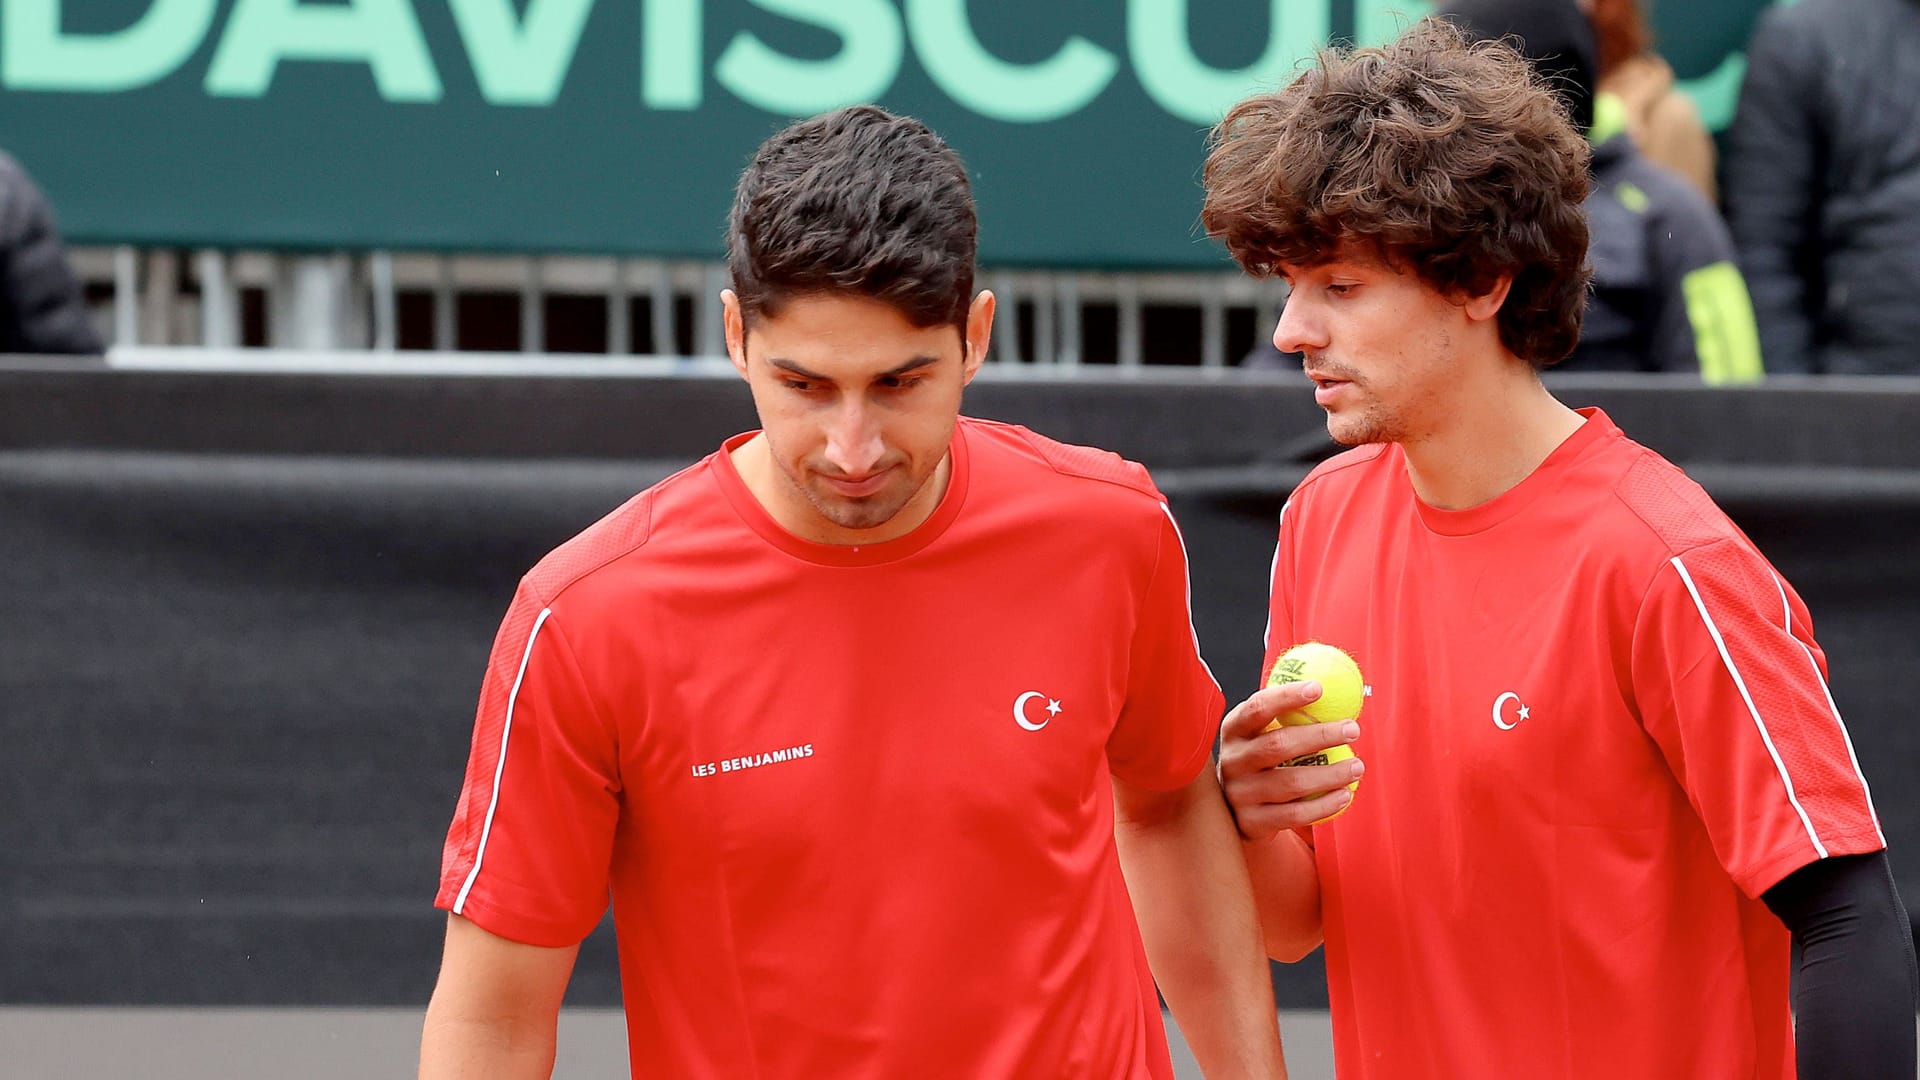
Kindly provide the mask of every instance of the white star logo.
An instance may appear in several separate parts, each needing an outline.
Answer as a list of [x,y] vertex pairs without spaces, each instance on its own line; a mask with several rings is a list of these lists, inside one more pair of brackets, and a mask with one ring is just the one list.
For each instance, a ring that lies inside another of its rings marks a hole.
[[1049,698],[1046,711],[1052,716],[1057,716],[1062,710],[1062,705],[1060,701]]

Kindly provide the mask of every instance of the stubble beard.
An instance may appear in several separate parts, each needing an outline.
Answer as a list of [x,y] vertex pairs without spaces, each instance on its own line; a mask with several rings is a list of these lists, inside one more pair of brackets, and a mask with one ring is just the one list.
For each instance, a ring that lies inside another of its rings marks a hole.
[[1339,412],[1328,410],[1327,426],[1330,437],[1338,444],[1349,447],[1399,441],[1404,432],[1402,418],[1396,416],[1371,397],[1367,384],[1352,379],[1354,373],[1330,364],[1331,373],[1348,380],[1351,393],[1362,398],[1359,402]]
[[837,495],[805,481],[783,468],[787,481],[823,519],[842,529],[865,530],[880,528],[897,517],[923,488],[932,476],[918,478],[906,477],[871,495],[855,498]]
[[852,530],[864,530],[878,528],[897,516],[911,499],[912,491],[900,495],[880,494],[859,499],[831,496],[809,489],[805,493],[809,502],[822,517],[841,528]]
[[1338,444],[1349,447],[1400,441],[1401,432],[1398,423],[1374,405],[1368,404],[1356,415],[1348,416],[1328,415],[1328,429],[1330,437]]
[[1389,418],[1384,415],[1378,404],[1368,396],[1368,387],[1357,378],[1357,372],[1347,366],[1321,354],[1306,354],[1304,367],[1308,370],[1321,372],[1346,381],[1349,394],[1362,398],[1358,403],[1340,411],[1326,409],[1326,425],[1330,438],[1339,445],[1353,447],[1391,440]]

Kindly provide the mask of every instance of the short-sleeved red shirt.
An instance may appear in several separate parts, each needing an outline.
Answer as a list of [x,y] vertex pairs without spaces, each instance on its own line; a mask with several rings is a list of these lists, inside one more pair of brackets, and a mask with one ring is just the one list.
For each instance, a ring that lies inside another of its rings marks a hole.
[[1021,428],[962,418],[953,442],[950,486],[929,521],[899,540],[859,547],[814,545],[781,530],[748,492],[728,456],[746,437],[640,495],[547,557],[524,579],[499,635],[483,686],[467,778],[445,849],[438,904],[505,938],[553,947],[581,941],[613,903],[634,1075],[686,1077],[1171,1077],[1157,1001],[1114,848],[1110,773],[1155,790],[1188,784],[1207,763],[1223,699],[1196,650],[1183,545],[1168,509],[1140,467],[1107,453],[1053,443]]
[[1303,481],[1284,510],[1274,569],[1267,661],[1293,642],[1321,639],[1352,651],[1369,685],[1357,749],[1369,767],[1352,809],[1311,831],[1320,877],[1337,1064],[1342,1079],[1793,1077],[1788,932],[1756,897],[1791,871],[1824,856],[1875,851],[1885,844],[1826,678],[1804,603],[1695,483],[1591,409],[1585,424],[1514,490],[1469,511],[1437,511],[1415,497],[1398,446],[1369,446],[1334,457]]

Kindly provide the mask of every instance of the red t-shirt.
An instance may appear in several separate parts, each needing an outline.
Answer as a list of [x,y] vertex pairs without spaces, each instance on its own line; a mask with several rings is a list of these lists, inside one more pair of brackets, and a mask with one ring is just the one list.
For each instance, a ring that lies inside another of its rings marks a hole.
[[524,579],[500,632],[483,686],[467,779],[445,848],[438,904],[507,939],[556,947],[580,942],[613,903],[634,1075],[683,1077],[1171,1077],[1156,996],[1115,852],[1110,774],[1155,790],[1184,786],[1208,763],[1223,697],[1199,656],[1190,616],[1185,551],[1168,509],[1141,467],[1104,452],[1056,444],[1021,428],[962,418],[952,444],[951,483],[935,513],[907,537],[863,547],[814,545],[783,531],[747,491],[728,456],[747,436],[635,498],[547,557]]
[[1884,848],[1868,793],[1825,681],[1825,663],[1803,602],[1695,483],[1591,409],[1586,423],[1518,487],[1469,511],[1436,511],[1415,496],[1398,446],[1367,446],[1330,459],[1301,483],[1284,511],[1274,569],[1267,663],[1291,643],[1319,639],[1351,650],[1369,685],[1357,751],[1369,768],[1348,813],[1310,831],[1319,870],[1337,1066],[1342,1080],[1496,1078],[1792,1078],[1794,1071],[1788,992],[1789,934],[1757,897],[1790,872],[1819,858]]

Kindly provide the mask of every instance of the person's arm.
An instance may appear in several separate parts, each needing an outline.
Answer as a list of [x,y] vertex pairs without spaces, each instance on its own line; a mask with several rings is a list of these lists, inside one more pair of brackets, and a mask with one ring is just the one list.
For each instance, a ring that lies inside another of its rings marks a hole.
[[[1641,721],[1697,815],[1733,887],[1767,905],[1792,933],[1797,973],[1793,1003],[1801,1077],[1812,1080],[1913,1075],[1914,1006],[1910,932],[1884,865],[1885,840],[1862,767],[1874,762],[1856,755],[1828,682],[1828,666],[1804,601],[1742,536],[1732,535],[1674,553],[1645,591],[1628,652],[1634,699]],[[1905,1072],[1876,1064],[1903,1059]]]
[[1352,800],[1346,786],[1365,771],[1359,758],[1335,764],[1279,767],[1282,762],[1353,741],[1360,731],[1357,721],[1286,726],[1270,732],[1262,731],[1273,718],[1313,702],[1320,694],[1318,683],[1304,682],[1263,689],[1232,709],[1221,726],[1219,780],[1235,819],[1252,886],[1267,956],[1292,963],[1312,952],[1323,940],[1319,884],[1313,849],[1298,831],[1335,813]]
[[1727,134],[1722,187],[1728,222],[1757,316],[1764,364],[1769,372],[1808,372],[1818,369],[1814,351],[1814,317],[1822,284],[1807,279],[1818,274],[1818,202],[1824,153],[1819,121],[1811,114],[1817,89],[1807,36],[1786,23],[1791,9],[1775,8],[1761,15],[1749,48],[1748,64],[1735,115]]
[[1912,931],[1884,852],[1821,859],[1796,871],[1761,895],[1763,900],[1791,931],[1796,962],[1793,996],[1798,1076],[1803,1080],[1858,1080],[1916,1074],[1915,1012],[1920,1006]]
[[420,1080],[509,1080],[551,1077],[555,1061],[557,1021],[563,995],[577,956],[578,946],[552,948],[522,944],[492,934],[461,916],[449,915],[443,963],[425,1018],[419,1069]]
[[1207,1077],[1285,1077],[1276,1013],[1244,865],[1240,863],[1233,827],[1209,768],[1224,696],[1201,656],[1192,618],[1185,546],[1171,511],[1159,501],[1152,508],[1153,547],[1138,548],[1147,576],[1138,586],[1138,606],[1129,649],[1127,695],[1105,746],[1113,796],[1115,845],[1152,972]]
[[1116,843],[1152,971],[1205,1077],[1285,1077],[1272,988],[1263,956],[1248,878],[1232,823],[1211,769],[1204,769],[1191,784],[1171,792],[1157,792],[1114,778]]
[[538,568],[523,581],[498,632],[482,686],[464,784],[448,834],[435,904],[450,913],[443,962],[422,1035],[422,1078],[548,1076],[553,1068],[556,1015],[580,943],[599,925],[608,905],[615,837],[620,824],[619,732],[592,689],[603,682],[584,668],[542,586],[552,576]]

